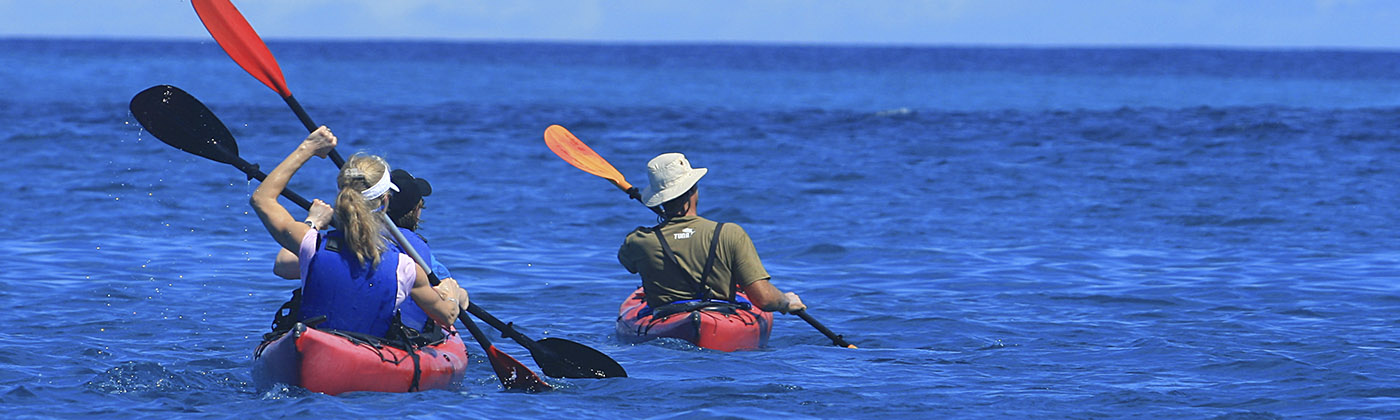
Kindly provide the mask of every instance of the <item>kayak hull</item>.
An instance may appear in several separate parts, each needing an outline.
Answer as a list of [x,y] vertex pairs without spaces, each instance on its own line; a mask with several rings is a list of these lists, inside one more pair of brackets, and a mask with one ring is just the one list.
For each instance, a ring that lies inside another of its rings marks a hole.
[[729,311],[702,310],[681,312],[658,318],[651,315],[642,315],[641,311],[646,307],[644,289],[638,288],[620,306],[616,327],[618,337],[628,343],[640,343],[663,337],[682,339],[703,348],[728,352],[757,349],[766,345],[770,337],[773,317],[772,313],[753,308]]
[[[255,352],[253,359],[253,375],[255,386],[260,390],[267,390],[277,383],[302,387],[310,391],[332,395],[358,391],[385,392],[410,392],[416,364],[408,351],[386,345],[377,346],[340,335],[297,324],[292,330],[260,345]],[[423,347],[417,350],[419,377],[418,390],[455,388],[460,384],[467,368],[467,357],[464,344],[456,334],[451,334],[446,341],[436,345]]]

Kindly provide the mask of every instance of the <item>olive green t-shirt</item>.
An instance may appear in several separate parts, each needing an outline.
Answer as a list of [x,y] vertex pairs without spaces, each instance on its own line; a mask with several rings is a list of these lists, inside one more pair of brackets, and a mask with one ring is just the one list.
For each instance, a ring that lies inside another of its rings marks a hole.
[[[648,305],[654,307],[681,300],[699,299],[695,285],[704,268],[715,227],[718,223],[696,216],[686,216],[673,219],[661,229],[681,268],[690,275],[682,278],[674,272],[666,270],[665,255],[655,233],[641,227],[628,234],[618,252],[618,260],[629,272],[641,274]],[[738,224],[726,223],[722,230],[713,271],[706,282],[712,299],[734,300],[735,284],[745,286],[771,277],[764,268],[753,244],[746,232]]]

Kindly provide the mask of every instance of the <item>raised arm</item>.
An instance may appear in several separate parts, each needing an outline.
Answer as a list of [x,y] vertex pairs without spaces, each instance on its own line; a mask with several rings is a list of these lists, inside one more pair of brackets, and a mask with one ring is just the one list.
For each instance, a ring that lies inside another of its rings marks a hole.
[[[300,262],[297,253],[285,248],[280,248],[275,260],[273,271],[275,275],[285,279],[300,279]],[[307,217],[302,222],[309,227],[320,230],[328,227],[333,216],[333,208],[321,200],[317,199],[313,201]]]
[[313,156],[324,158],[336,145],[336,138],[326,127],[322,126],[312,133],[270,173],[254,192],[249,202],[265,227],[282,248],[292,251],[297,250],[300,240],[310,227],[294,219],[288,211],[277,200],[278,195],[284,190],[292,175],[307,161]]

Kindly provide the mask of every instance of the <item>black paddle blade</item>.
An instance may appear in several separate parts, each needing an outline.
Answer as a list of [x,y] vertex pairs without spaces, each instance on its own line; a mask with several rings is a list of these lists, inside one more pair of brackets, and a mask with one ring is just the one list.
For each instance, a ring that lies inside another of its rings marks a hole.
[[156,138],[178,149],[219,162],[237,166],[239,158],[236,142],[226,127],[207,107],[185,91],[171,85],[157,85],[140,92],[131,100],[130,111],[139,123]]
[[627,377],[625,370],[616,361],[597,350],[579,343],[559,338],[546,338],[536,342],[542,349],[549,352],[551,357],[541,357],[532,351],[532,355],[537,363],[547,376],[582,379],[597,379],[613,377]]

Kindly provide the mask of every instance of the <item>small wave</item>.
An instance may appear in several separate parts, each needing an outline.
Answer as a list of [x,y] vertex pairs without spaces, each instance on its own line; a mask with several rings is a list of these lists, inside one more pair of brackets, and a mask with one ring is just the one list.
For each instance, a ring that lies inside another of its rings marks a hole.
[[809,247],[798,253],[798,255],[842,255],[848,252],[847,248],[835,244],[821,243]]
[[1217,135],[1245,134],[1258,136],[1279,134],[1280,133],[1301,133],[1302,131],[1290,125],[1283,123],[1271,121],[1264,122],[1233,124],[1220,126],[1214,129],[1213,133]]
[[155,362],[139,362],[129,361],[108,370],[100,374],[93,380],[85,384],[87,388],[101,393],[116,394],[136,393],[151,391],[163,392],[182,391],[190,388],[189,382]]
[[271,400],[298,399],[306,396],[316,394],[309,391],[304,388],[278,383],[268,389],[263,391],[259,398],[263,400]]
[[892,109],[875,112],[874,116],[879,117],[889,117],[910,116],[916,114],[916,111],[907,108],[903,108]]
[[1233,218],[1217,215],[1181,215],[1183,216],[1166,217],[1166,219],[1178,224],[1189,227],[1203,227],[1207,226],[1234,227],[1269,225],[1285,223],[1286,221],[1282,219],[1270,217],[1253,217]]
[[1248,218],[1231,219],[1226,221],[1221,225],[1232,227],[1242,226],[1263,225],[1284,223],[1285,221],[1281,219],[1269,217],[1246,217]]
[[666,337],[661,337],[643,344],[674,350],[698,352],[708,351],[685,340],[681,339]]
[[4,393],[7,400],[27,399],[39,396],[24,386],[20,385]]
[[1098,304],[1123,304],[1140,305],[1163,306],[1176,306],[1175,302],[1165,300],[1134,297],[1128,297],[1101,295],[1076,296],[1064,296],[1052,297],[1052,299],[1061,300],[1069,300],[1073,301],[1078,300],[1089,301]]
[[1211,418],[1213,420],[1280,420],[1284,418],[1277,414],[1266,412],[1245,411],[1225,414]]

